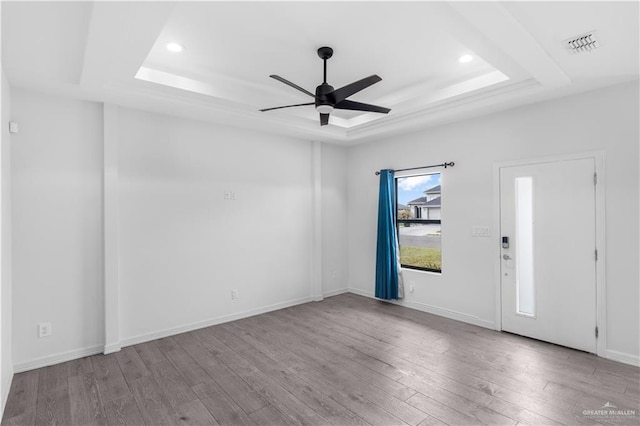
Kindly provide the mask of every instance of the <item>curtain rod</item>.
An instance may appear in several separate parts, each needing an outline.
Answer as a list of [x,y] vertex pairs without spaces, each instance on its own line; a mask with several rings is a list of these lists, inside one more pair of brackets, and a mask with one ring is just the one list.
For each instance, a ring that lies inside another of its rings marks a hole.
[[[415,170],[422,169],[440,167],[444,167],[445,169],[448,167],[452,167],[456,164],[453,162],[445,162],[445,163],[433,165],[424,166],[409,168],[393,170],[391,170],[395,172],[404,171]],[[380,175],[380,171],[376,171],[374,175]]]

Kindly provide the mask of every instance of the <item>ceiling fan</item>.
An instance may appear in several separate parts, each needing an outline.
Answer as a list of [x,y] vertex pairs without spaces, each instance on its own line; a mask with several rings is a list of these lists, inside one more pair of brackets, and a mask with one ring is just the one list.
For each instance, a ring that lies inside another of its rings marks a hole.
[[290,105],[268,108],[259,110],[263,112],[278,109],[310,105],[314,105],[320,116],[320,122],[321,126],[327,125],[329,120],[330,113],[335,109],[351,110],[382,113],[387,114],[390,110],[389,108],[348,100],[346,98],[382,80],[378,75],[372,75],[337,89],[327,83],[327,60],[333,56],[333,49],[329,47],[320,47],[317,52],[319,57],[323,60],[324,66],[324,76],[323,83],[317,87],[315,95],[301,87],[277,75],[270,75],[270,77],[304,93],[314,98],[315,102]]

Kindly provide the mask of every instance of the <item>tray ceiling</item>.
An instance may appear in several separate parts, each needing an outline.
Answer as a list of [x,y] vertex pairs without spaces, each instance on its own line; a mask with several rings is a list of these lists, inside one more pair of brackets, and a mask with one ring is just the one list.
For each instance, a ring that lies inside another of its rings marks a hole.
[[[563,95],[589,90],[638,78],[638,4],[598,2],[516,2],[512,3],[452,2],[90,2],[2,2],[2,63],[11,84],[53,93],[274,132],[280,132],[310,139],[349,144]],[[260,108],[309,102],[314,100],[268,76],[275,73],[313,92],[322,81],[322,63],[315,51],[322,46],[332,46],[335,55],[328,61],[328,82],[337,88],[375,73],[383,80],[348,99],[392,108],[389,114],[333,110],[328,126],[320,127],[313,105],[260,113]],[[597,30],[600,46],[589,53],[574,54],[562,42],[587,31]],[[170,52],[165,45],[174,41],[186,47],[181,53]],[[471,55],[472,61],[460,63],[462,55]]]

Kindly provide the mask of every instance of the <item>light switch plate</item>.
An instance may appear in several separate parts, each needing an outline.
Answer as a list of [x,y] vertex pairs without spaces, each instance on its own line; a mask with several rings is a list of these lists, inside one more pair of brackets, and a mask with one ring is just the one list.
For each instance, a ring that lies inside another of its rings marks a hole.
[[19,125],[17,122],[11,121],[9,123],[9,132],[13,134],[15,134],[19,132]]
[[472,226],[472,236],[475,237],[489,237],[490,235],[490,228],[487,226]]

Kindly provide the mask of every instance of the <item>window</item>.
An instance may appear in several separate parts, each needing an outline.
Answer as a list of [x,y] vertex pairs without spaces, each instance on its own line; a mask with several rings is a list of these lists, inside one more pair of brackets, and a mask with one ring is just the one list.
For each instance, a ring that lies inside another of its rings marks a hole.
[[432,173],[396,178],[396,190],[397,216],[396,221],[400,250],[400,262],[402,267],[407,268],[437,272],[441,272],[441,178],[440,173]]
[[533,181],[532,177],[519,177],[515,179],[516,197],[516,256],[517,312],[522,315],[531,316],[535,316],[535,292],[534,269],[533,244]]

